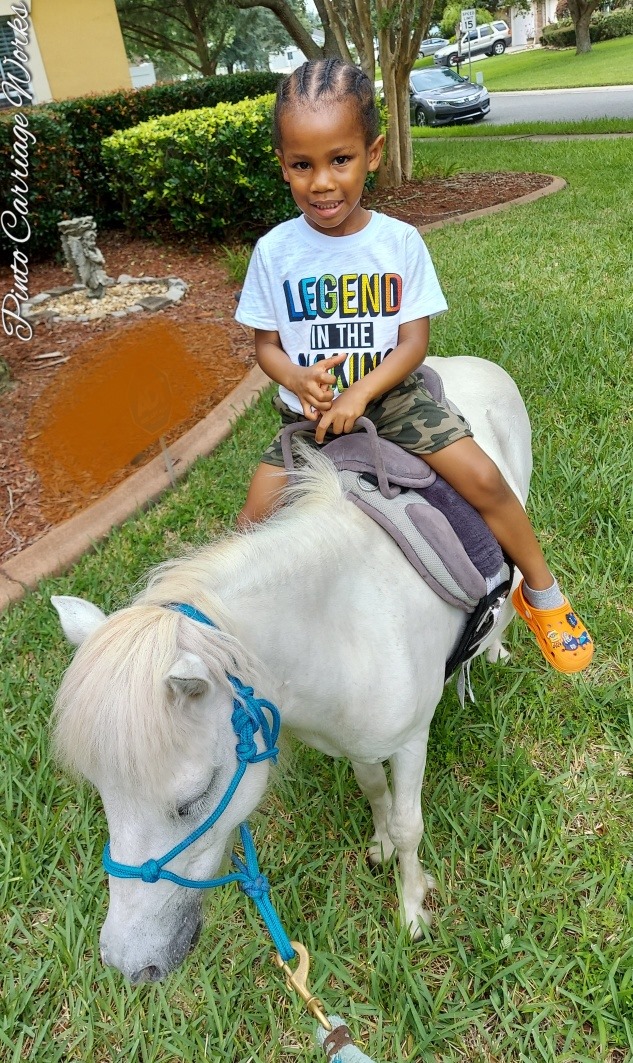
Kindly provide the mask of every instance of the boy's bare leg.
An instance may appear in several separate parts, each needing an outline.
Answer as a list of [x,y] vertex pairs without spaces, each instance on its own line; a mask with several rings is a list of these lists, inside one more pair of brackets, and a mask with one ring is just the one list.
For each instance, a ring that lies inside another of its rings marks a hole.
[[478,511],[503,549],[521,571],[528,586],[536,590],[549,588],[554,581],[529,520],[521,504],[495,464],[471,437],[467,437],[456,441],[439,451],[423,456],[427,463]]
[[237,530],[246,530],[250,524],[261,522],[267,518],[274,510],[281,494],[289,481],[284,468],[261,462],[257,468],[252,479],[245,504],[237,518]]

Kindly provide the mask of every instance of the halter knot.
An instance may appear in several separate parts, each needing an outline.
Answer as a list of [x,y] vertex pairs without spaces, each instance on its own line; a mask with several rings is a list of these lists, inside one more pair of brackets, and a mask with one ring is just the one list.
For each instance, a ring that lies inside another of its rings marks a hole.
[[236,754],[239,761],[250,762],[256,757],[258,752],[254,739],[254,735],[259,729],[259,723],[253,719],[252,714],[236,701],[232,717],[232,723],[238,738],[238,742],[236,746]]
[[140,868],[140,876],[143,882],[148,883],[154,883],[158,881],[160,877],[161,868],[159,862],[153,859],[149,859]]
[[257,876],[241,883],[240,885],[243,892],[249,897],[253,899],[258,899],[266,895],[270,892],[270,886],[267,877],[262,874],[258,874]]

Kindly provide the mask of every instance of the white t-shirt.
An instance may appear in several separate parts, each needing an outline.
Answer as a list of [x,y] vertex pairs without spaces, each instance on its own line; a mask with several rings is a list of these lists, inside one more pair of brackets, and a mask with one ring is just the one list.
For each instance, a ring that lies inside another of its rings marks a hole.
[[[336,394],[379,365],[397,344],[399,325],[444,311],[448,308],[426,246],[414,226],[373,211],[369,223],[359,232],[348,236],[330,237],[309,226],[303,215],[278,225],[256,243],[235,316],[240,323],[259,329],[279,332],[281,346],[294,363],[305,366],[338,353],[348,352],[347,360],[333,369],[337,382]],[[303,412],[297,396],[280,385],[279,395],[294,412]]]

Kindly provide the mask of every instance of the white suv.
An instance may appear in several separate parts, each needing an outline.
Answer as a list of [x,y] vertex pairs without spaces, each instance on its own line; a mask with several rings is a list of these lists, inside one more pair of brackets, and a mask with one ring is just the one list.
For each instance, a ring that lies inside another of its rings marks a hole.
[[462,63],[468,60],[469,47],[471,57],[485,54],[489,56],[502,54],[512,41],[511,32],[506,22],[502,20],[496,20],[491,23],[481,25],[462,36],[461,43],[457,41],[442,48],[434,54],[434,63],[438,65],[457,65],[458,59]]

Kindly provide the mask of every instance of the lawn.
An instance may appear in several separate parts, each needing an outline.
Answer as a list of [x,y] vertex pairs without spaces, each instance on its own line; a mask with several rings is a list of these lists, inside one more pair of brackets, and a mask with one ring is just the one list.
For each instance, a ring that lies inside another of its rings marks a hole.
[[[536,170],[564,176],[568,189],[534,204],[429,234],[427,239],[452,309],[432,325],[433,354],[474,354],[501,362],[517,379],[533,419],[535,462],[531,512],[552,565],[597,638],[596,660],[587,674],[568,678],[547,669],[527,631],[513,624],[510,662],[500,667],[478,660],[472,669],[477,702],[461,707],[453,687],[447,689],[434,721],[423,799],[426,829],[421,855],[438,880],[436,926],[415,946],[398,926],[393,867],[373,877],[363,859],[371,822],[349,768],[289,743],[265,806],[251,821],[274,897],[288,930],[313,951],[314,987],[342,1014],[375,1060],[420,1063],[626,1063],[633,1058],[633,758],[631,692],[633,395],[630,356],[633,345],[633,258],[625,235],[633,230],[633,175],[627,141],[550,143],[446,141],[441,154],[463,170]],[[216,1063],[284,1063],[323,1060],[312,1044],[312,1024],[286,996],[270,960],[270,947],[245,899],[231,888],[213,893],[198,951],[163,985],[129,986],[98,962],[98,932],[106,911],[106,885],[99,861],[107,830],[97,796],[61,775],[49,759],[47,725],[51,704],[69,654],[48,599],[51,593],[85,595],[107,610],[123,604],[147,566],[232,523],[275,417],[263,398],[221,447],[150,511],[125,525],[63,577],[50,580],[0,618],[0,678],[4,710],[0,742],[7,814],[1,832],[4,859],[1,1060],[41,1063],[206,1060]],[[413,148],[422,163],[434,149],[422,141]]]
[[554,122],[536,121],[511,123],[504,125],[490,125],[485,122],[458,124],[436,128],[411,126],[411,134],[414,140],[495,137],[509,137],[516,138],[537,136],[542,137],[561,136],[600,136],[605,134],[626,133],[633,133],[633,116],[629,118],[611,118],[587,119],[579,122],[565,121]]
[[484,74],[486,87],[493,91],[518,91],[534,89],[565,88],[617,85],[629,85],[633,83],[633,35],[593,44],[590,52],[584,55],[576,55],[575,49],[539,49],[489,58],[477,66]]
[[[483,72],[486,86],[490,91],[518,91],[538,89],[584,87],[633,84],[633,35],[617,39],[593,44],[589,54],[577,56],[574,49],[535,49],[483,59],[474,63],[474,70]],[[416,62],[415,68],[433,65],[432,57]],[[466,62],[460,72],[466,74],[469,66]]]

